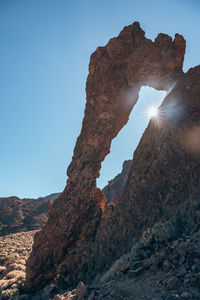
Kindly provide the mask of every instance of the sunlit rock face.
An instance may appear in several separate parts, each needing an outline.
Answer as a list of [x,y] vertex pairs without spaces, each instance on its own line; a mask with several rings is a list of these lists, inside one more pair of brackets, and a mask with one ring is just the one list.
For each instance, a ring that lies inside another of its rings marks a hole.
[[[186,77],[182,70],[185,48],[185,42],[182,36],[176,34],[175,39],[160,33],[154,42],[146,38],[144,32],[137,22],[122,30],[118,37],[111,39],[105,47],[99,47],[91,56],[86,87],[87,100],[81,133],[77,140],[72,161],[68,168],[68,180],[66,188],[59,198],[54,202],[49,214],[48,224],[36,235],[33,250],[27,264],[27,287],[32,290],[40,288],[45,285],[48,281],[53,280],[66,287],[74,286],[80,279],[87,281],[94,277],[96,273],[109,267],[115,258],[129,250],[133,242],[147,224],[170,214],[175,204],[172,200],[172,196],[181,195],[181,187],[189,185],[188,174],[191,165],[194,169],[199,158],[197,151],[195,160],[183,141],[184,128],[189,121],[194,100],[198,108],[196,97],[200,85],[192,83],[190,79],[197,70],[190,71]],[[163,118],[159,124],[151,121],[135,153],[129,177],[126,185],[124,194],[115,206],[109,205],[105,207],[106,199],[104,195],[96,186],[96,179],[99,175],[101,163],[110,150],[111,141],[128,121],[130,113],[138,99],[139,90],[144,84],[161,90],[168,90],[175,85],[174,89],[169,94],[164,101],[163,107],[169,103],[173,106],[173,99],[177,101],[177,107],[181,106],[182,113],[163,114]],[[195,82],[199,83],[199,76],[195,76]],[[180,201],[176,196],[174,201]],[[194,170],[194,179],[196,174]]]

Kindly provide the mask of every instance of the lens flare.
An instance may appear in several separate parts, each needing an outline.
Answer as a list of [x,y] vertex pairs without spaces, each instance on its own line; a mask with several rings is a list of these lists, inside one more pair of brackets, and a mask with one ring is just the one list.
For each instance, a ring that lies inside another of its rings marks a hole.
[[150,117],[150,118],[154,118],[158,116],[158,108],[156,107],[153,107],[149,108],[148,112],[147,112]]

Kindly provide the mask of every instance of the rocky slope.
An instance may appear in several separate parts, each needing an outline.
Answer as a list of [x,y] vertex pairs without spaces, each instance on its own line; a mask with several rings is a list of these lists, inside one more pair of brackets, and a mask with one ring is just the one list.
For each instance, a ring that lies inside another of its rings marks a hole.
[[137,300],[142,299],[169,300],[200,299],[200,230],[187,232],[178,238],[177,235],[178,233],[171,223],[158,223],[144,232],[140,241],[133,247],[129,253],[119,258],[103,276],[88,285],[80,282],[74,290],[66,292],[61,295],[57,294],[54,298],[56,300],[84,299],[93,300],[111,300],[113,299],[118,300],[122,299]]
[[53,200],[57,198],[59,194],[55,193],[42,198],[34,199],[22,199],[15,197],[0,198],[0,236],[6,235],[8,234],[20,232],[33,230],[37,230],[41,228],[46,224],[48,216],[48,210]]
[[200,300],[200,232],[198,225],[188,229],[182,235],[173,224],[169,222],[163,223],[156,223],[152,228],[148,228],[142,235],[141,239],[132,247],[130,251],[116,260],[110,268],[104,273],[100,274],[89,284],[82,278],[84,282],[80,282],[75,289],[66,292],[54,283],[51,283],[42,290],[37,291],[31,295],[24,294],[25,264],[27,258],[30,252],[35,231],[23,232],[0,237],[0,300],[12,299],[13,300],[44,300],[48,299],[61,300],[87,300],[118,300],[122,299],[133,300],[145,299],[164,300],[176,300],[193,299]]
[[107,201],[107,203],[117,203],[119,199],[122,195],[124,191],[124,189],[128,176],[131,167],[132,161],[133,160],[125,160],[122,167],[122,172],[116,176],[111,180],[108,183],[102,190],[102,191],[106,197]]
[[[182,36],[176,34],[175,39],[160,33],[153,43],[147,38],[137,22],[123,29],[117,38],[111,39],[105,47],[99,47],[91,56],[86,88],[87,100],[81,133],[77,140],[72,161],[68,169],[68,181],[65,190],[53,204],[49,214],[49,219],[46,226],[35,236],[33,250],[27,263],[27,274],[26,285],[29,290],[41,288],[48,282],[53,280],[61,286],[68,288],[74,285],[83,278],[88,282],[98,274],[109,267],[117,257],[127,252],[138,239],[144,229],[158,221],[170,219],[182,230],[189,219],[182,218],[187,211],[186,207],[190,204],[190,194],[199,189],[200,161],[198,148],[199,144],[197,135],[200,117],[200,106],[199,102],[200,86],[200,67],[196,67],[183,74],[182,67],[185,50],[185,42]],[[127,122],[131,111],[137,101],[140,88],[143,84],[159,89],[169,90],[161,108],[159,121],[152,120],[146,130],[134,155],[133,162],[123,196],[118,201],[117,206],[109,205],[105,207],[106,199],[104,195],[96,186],[96,179],[99,175],[101,163],[109,152],[111,141]],[[194,213],[191,217],[194,223]]]

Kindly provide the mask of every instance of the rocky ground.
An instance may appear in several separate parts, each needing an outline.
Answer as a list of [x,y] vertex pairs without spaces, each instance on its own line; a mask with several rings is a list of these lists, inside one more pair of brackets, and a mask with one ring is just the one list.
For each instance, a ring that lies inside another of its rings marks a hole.
[[6,299],[41,300],[49,299],[60,300],[85,300],[112,300],[124,299],[137,300],[141,299],[168,300],[200,299],[200,229],[191,232],[178,237],[171,223],[168,222],[164,224],[158,224],[144,232],[142,238],[131,250],[131,251],[117,260],[106,273],[98,275],[96,279],[88,284],[85,282],[80,282],[74,290],[68,291],[60,290],[53,282],[42,290],[33,295],[24,294],[23,290],[23,286],[25,279],[25,264],[31,250],[34,235],[36,231],[32,231],[8,235],[0,238],[0,300]]
[[146,232],[143,236],[142,241],[132,248],[131,252],[114,263],[108,272],[107,272],[93,284],[89,285],[85,285],[81,281],[76,289],[61,295],[56,295],[53,300],[76,299],[101,300],[124,299],[137,300],[141,299],[168,300],[178,299],[182,300],[187,299],[200,299],[200,230],[199,230],[191,235],[183,235],[182,237],[167,242],[163,241],[156,241],[151,238],[145,238]]

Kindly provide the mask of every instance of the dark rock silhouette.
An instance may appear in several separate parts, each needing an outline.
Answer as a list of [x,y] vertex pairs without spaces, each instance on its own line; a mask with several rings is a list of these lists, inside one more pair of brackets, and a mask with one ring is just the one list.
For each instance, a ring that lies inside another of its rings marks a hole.
[[102,190],[102,191],[106,197],[107,201],[107,203],[117,203],[120,197],[122,196],[124,189],[128,176],[131,167],[132,161],[133,160],[125,160],[122,167],[122,172],[116,176],[111,180],[108,183]]
[[[183,74],[182,67],[185,50],[185,42],[182,36],[176,34],[175,39],[160,33],[154,42],[146,38],[143,31],[137,22],[122,30],[118,37],[111,39],[105,47],[99,47],[91,56],[86,88],[87,100],[81,133],[77,140],[72,161],[67,171],[68,177],[67,185],[64,191],[51,207],[47,224],[35,237],[33,250],[27,263],[27,274],[26,285],[28,289],[33,290],[40,288],[52,280],[65,287],[75,286],[82,278],[87,282],[98,273],[109,267],[115,259],[130,249],[145,228],[156,221],[175,217],[179,207],[187,200],[192,190],[198,188],[200,171],[198,144],[197,137],[192,149],[190,141],[191,133],[195,135],[199,125],[200,115],[199,102],[200,84],[200,67],[196,67]],[[152,120],[146,130],[134,155],[133,162],[123,195],[118,201],[117,205],[109,205],[104,209],[106,201],[104,194],[96,187],[96,179],[99,175],[101,163],[110,150],[111,141],[128,121],[129,115],[137,100],[140,88],[145,85],[162,90],[167,90],[168,94],[160,109],[160,121]]]

